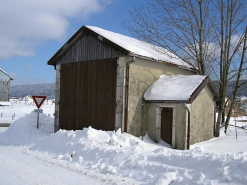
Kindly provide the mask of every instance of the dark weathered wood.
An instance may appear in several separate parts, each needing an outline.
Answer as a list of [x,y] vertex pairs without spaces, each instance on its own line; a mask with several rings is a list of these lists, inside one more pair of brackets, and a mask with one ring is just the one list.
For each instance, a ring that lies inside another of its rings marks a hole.
[[84,35],[75,41],[74,41],[73,45],[65,51],[59,55],[57,62],[61,64],[72,63],[82,61],[98,60],[111,58],[115,58],[119,56],[119,52],[114,48],[94,37],[90,35]]
[[9,127],[11,123],[2,123],[1,122],[0,127]]
[[173,113],[173,109],[171,108],[162,108],[161,113],[161,139],[167,143],[171,145],[172,145],[172,127]]
[[110,59],[108,60],[92,61],[80,62],[63,65],[61,65],[61,80],[60,84],[61,88],[60,95],[60,115],[59,120],[61,129],[77,130],[81,130],[85,127],[91,126],[96,129],[107,130],[114,130],[115,128],[116,95],[116,89],[117,59]]
[[61,114],[59,114],[59,121],[60,119],[59,127],[63,129],[68,129],[68,117],[67,115],[70,102],[69,96],[69,79],[68,77],[70,73],[71,65],[63,65],[63,67],[61,69],[60,89],[61,90],[59,91],[64,93],[60,93],[59,109],[60,109]]

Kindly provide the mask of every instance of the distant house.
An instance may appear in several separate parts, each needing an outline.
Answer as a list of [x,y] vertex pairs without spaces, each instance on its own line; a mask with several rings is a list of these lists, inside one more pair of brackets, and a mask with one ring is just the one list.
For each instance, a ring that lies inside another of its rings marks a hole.
[[0,105],[7,105],[8,103],[7,104],[5,103],[9,101],[9,93],[10,85],[10,81],[13,80],[5,71],[0,68]]
[[[179,101],[169,102],[162,102],[151,101],[143,95],[147,90],[160,76],[164,74],[171,77],[175,75],[195,75],[195,72],[191,69],[189,65],[167,50],[163,48],[159,48],[130,37],[91,26],[83,26],[74,34],[48,62],[48,65],[52,65],[56,70],[55,130],[61,129],[74,130],[80,130],[86,127],[91,126],[96,129],[107,130],[116,130],[120,128],[124,131],[135,136],[139,136],[143,135],[147,132],[151,139],[159,143],[160,135],[167,134],[162,132],[159,111],[164,108],[172,109],[172,117],[179,116],[173,123],[172,127],[177,127],[170,134],[175,138],[171,144],[173,148],[186,149],[187,138],[191,140],[189,143],[204,141],[213,137],[214,111],[215,101],[218,96],[209,84],[208,78],[198,76],[190,81],[192,83],[197,77],[201,80],[195,85],[195,89],[191,91],[192,99]],[[199,135],[194,135],[200,139],[186,137],[190,131],[196,132],[196,130],[206,133]],[[203,121],[197,116],[197,112],[201,113],[205,111],[209,119]],[[187,107],[191,106],[194,113],[188,114]],[[166,89],[170,93],[176,91],[176,89]],[[193,119],[200,121],[199,125],[194,125],[195,121]],[[203,100],[207,100],[207,104],[202,105]],[[189,125],[187,120],[192,119]],[[182,96],[182,93],[177,96]]]
[[[232,110],[231,118],[232,117],[239,117],[246,116],[247,114],[246,115],[246,110],[239,105],[240,102],[242,101],[242,100],[238,100],[240,101],[239,103],[238,101],[237,103],[238,99],[237,101],[236,99],[236,103],[234,103]],[[226,102],[226,107],[225,112],[226,110],[226,116],[229,113],[230,107],[232,103],[232,102],[231,98],[230,98],[226,96],[225,100]]]

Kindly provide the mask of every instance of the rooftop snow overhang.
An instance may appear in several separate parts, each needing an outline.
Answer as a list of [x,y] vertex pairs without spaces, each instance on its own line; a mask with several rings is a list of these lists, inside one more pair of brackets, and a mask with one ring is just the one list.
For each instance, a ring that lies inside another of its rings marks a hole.
[[110,40],[93,30],[85,26],[83,26],[64,44],[55,54],[47,63],[49,65],[56,65],[56,63],[59,57],[66,51],[67,51],[70,46],[79,38],[85,34],[86,35],[90,35],[98,39],[112,47],[121,53],[125,55],[134,56],[138,58],[149,60],[161,63],[172,66],[186,69],[192,71],[194,71],[193,68],[188,67],[163,60],[158,60],[154,58],[145,56],[144,55],[140,55],[128,50],[121,46]]
[[207,84],[214,98],[213,97],[213,101],[217,101],[221,98],[220,97],[217,91],[209,77],[205,77],[205,78],[197,87],[191,94],[189,98],[185,99],[163,99],[157,100],[159,99],[154,100],[150,100],[143,98],[143,100],[147,103],[186,103],[191,104],[196,98],[203,89]]

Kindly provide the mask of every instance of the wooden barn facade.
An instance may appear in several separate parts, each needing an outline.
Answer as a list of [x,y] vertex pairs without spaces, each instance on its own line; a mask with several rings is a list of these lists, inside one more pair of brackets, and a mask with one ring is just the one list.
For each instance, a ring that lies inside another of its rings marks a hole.
[[[53,65],[56,71],[55,124],[54,132],[60,129],[75,130],[80,130],[86,127],[91,126],[96,129],[105,130],[116,130],[120,128],[127,133],[137,136],[144,135],[149,128],[147,116],[152,113],[146,111],[147,104],[143,100],[143,96],[146,90],[158,79],[160,75],[165,74],[170,76],[179,74],[184,75],[193,75],[195,73],[188,65],[173,54],[163,48],[161,53],[149,45],[133,38],[125,36],[99,28],[90,26],[83,26],[72,36],[52,58],[48,61],[48,65]],[[175,144],[174,148],[179,147],[183,145]],[[155,126],[152,130],[158,130]]]
[[79,130],[85,127],[91,126],[96,129],[109,130],[114,130],[115,128],[116,95],[116,89],[117,59],[108,59],[106,60],[96,60],[66,64],[61,65],[60,89],[59,112],[59,127],[65,129],[72,130]]

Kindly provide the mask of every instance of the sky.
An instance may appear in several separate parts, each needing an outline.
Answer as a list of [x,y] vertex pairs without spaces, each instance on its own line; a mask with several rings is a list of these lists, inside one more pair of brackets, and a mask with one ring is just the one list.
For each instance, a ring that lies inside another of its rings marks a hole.
[[4,70],[10,76],[14,79],[10,84],[11,86],[15,85],[30,84],[51,83],[55,82],[55,71],[53,66],[48,66],[47,62],[63,45],[80,27],[87,25],[99,27],[111,31],[119,33],[124,35],[131,36],[128,30],[121,25],[130,18],[129,12],[133,10],[134,7],[144,4],[145,0],[44,0],[40,1],[26,0],[18,1],[20,0],[0,0],[0,68]]

